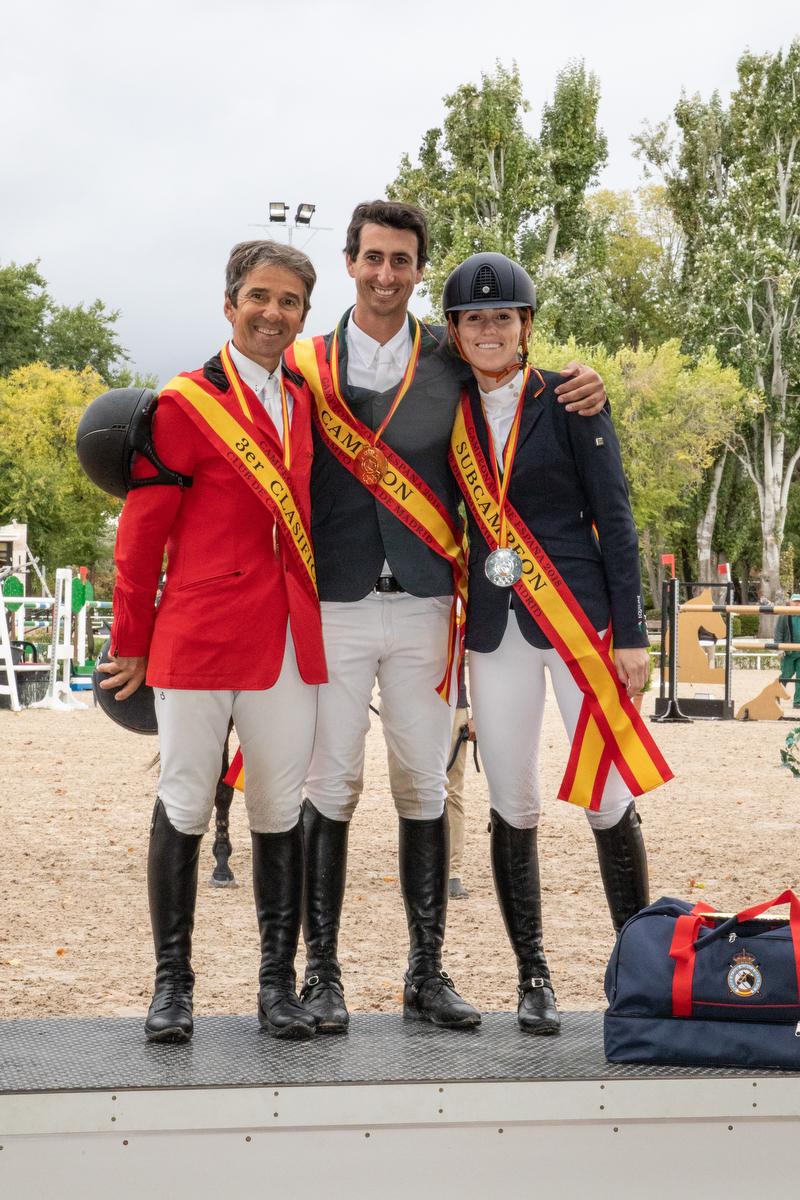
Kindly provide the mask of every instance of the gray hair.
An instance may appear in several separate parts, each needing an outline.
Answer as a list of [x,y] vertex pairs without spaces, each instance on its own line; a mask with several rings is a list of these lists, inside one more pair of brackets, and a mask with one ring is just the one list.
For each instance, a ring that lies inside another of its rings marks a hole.
[[254,240],[239,243],[231,250],[226,268],[225,292],[232,305],[236,306],[240,289],[248,273],[255,268],[262,265],[274,266],[290,271],[302,281],[304,292],[304,305],[303,316],[307,315],[310,305],[310,297],[316,281],[316,272],[310,259],[302,252],[290,246],[266,240]]

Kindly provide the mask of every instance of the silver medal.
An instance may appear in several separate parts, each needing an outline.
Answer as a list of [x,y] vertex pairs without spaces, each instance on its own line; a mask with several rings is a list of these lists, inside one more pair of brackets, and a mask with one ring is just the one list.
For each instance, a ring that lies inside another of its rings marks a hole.
[[522,572],[522,561],[516,552],[507,548],[499,548],[490,553],[485,562],[485,574],[491,583],[499,587],[507,588],[511,587],[520,579]]

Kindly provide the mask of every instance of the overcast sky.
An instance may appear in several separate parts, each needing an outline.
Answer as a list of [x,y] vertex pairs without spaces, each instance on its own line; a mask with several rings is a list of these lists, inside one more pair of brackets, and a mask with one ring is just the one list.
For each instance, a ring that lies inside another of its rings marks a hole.
[[38,259],[56,301],[69,305],[99,298],[122,311],[119,333],[136,367],[166,380],[177,371],[195,368],[222,344],[229,329],[222,315],[223,269],[232,244],[261,233],[269,200],[316,203],[316,221],[333,232],[318,232],[307,248],[321,276],[305,332],[324,332],[352,299],[340,248],[353,204],[383,195],[404,151],[415,156],[425,129],[441,123],[443,96],[502,61],[519,63],[534,133],[558,72],[570,59],[583,59],[601,83],[600,123],[609,140],[609,161],[600,183],[610,188],[635,188],[641,176],[628,139],[643,123],[667,117],[683,89],[708,97],[715,88],[727,95],[736,82],[736,61],[743,49],[774,52],[800,33],[797,0],[675,0],[650,7],[639,0],[566,0],[550,5],[518,0],[410,3],[354,0],[277,3],[273,0],[133,0],[126,4],[68,0],[0,1],[2,44],[0,51],[0,263]]

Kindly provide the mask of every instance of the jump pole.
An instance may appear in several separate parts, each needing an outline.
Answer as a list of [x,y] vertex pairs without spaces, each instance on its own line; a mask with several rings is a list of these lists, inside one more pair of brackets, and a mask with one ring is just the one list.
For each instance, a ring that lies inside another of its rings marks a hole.
[[746,649],[766,651],[785,652],[800,652],[800,643],[777,643],[769,641],[753,641],[737,639],[730,644],[737,649]]
[[[73,697],[70,688],[70,665],[72,653],[72,571],[68,568],[59,568],[56,572],[56,592],[52,607],[50,676],[47,696],[30,707],[64,711],[84,708],[80,701]],[[61,678],[59,678],[59,663],[63,663]]]
[[[670,722],[691,723],[692,719],[682,712],[677,697],[677,625],[679,580],[675,577],[662,583],[662,629],[660,659],[660,699],[668,701],[664,712],[652,718],[654,722],[663,723]],[[668,694],[665,690],[665,676],[667,672],[667,640],[670,647],[668,670]]]
[[[711,582],[679,580],[674,576],[662,584],[661,650],[660,659],[661,680],[655,715],[650,719],[658,723],[680,722],[689,723],[696,717],[707,719],[733,719],[732,694],[732,616],[740,607],[728,603],[722,606],[689,604],[682,605],[678,602],[680,586],[706,588],[725,588],[727,600],[732,599],[734,585],[729,578]],[[691,716],[681,708],[678,696],[678,643],[677,632],[680,612],[719,612],[725,614],[724,696],[722,701],[687,698],[684,703],[692,708]],[[664,683],[667,676],[667,659],[666,648],[668,639],[670,647],[667,690]],[[710,715],[704,706],[717,710]]]
[[0,695],[8,695],[11,711],[20,711],[21,707],[19,700],[15,671],[6,617],[5,598],[0,588],[0,663],[5,667],[6,683],[0,683]]
[[800,605],[789,606],[768,604],[758,605],[734,605],[730,604],[722,605],[698,605],[691,603],[679,606],[679,611],[687,609],[692,612],[711,612],[727,614],[784,615],[791,615],[800,616]]

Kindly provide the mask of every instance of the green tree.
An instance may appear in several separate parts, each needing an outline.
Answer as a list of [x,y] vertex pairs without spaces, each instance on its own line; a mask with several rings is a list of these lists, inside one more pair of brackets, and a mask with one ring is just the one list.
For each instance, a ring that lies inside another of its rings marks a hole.
[[0,523],[15,519],[27,522],[30,549],[49,569],[66,565],[92,564],[101,550],[108,520],[119,512],[120,504],[90,483],[78,464],[74,447],[77,424],[88,403],[105,387],[97,372],[88,368],[80,372],[33,363],[16,369],[0,381]]
[[[540,142],[547,169],[547,207],[536,233],[527,235],[522,250],[527,261],[539,263],[546,269],[559,251],[563,252],[577,242],[586,223],[584,197],[587,189],[596,179],[607,158],[607,140],[596,124],[600,97],[599,81],[594,74],[586,72],[583,62],[570,62],[557,76],[552,103],[544,105]],[[546,237],[542,249],[542,234]]]
[[55,304],[38,269],[38,261],[21,265],[13,263],[0,269],[0,376],[6,375],[17,368],[35,361],[45,362],[54,367],[66,367],[78,371],[88,367],[96,370],[107,386],[120,386],[119,381],[125,375],[128,358],[114,327],[120,315],[118,310],[108,311],[101,300],[69,307]]
[[0,268],[0,377],[19,366],[34,361],[41,356],[43,327],[49,304],[45,281],[39,272],[37,262],[20,265],[13,263]]
[[722,366],[710,350],[696,364],[682,352],[677,338],[653,348],[624,347],[612,356],[602,347],[588,348],[571,341],[564,343],[551,342],[538,332],[532,344],[531,359],[544,368],[556,369],[570,358],[577,358],[594,367],[603,377],[611,403],[629,485],[633,515],[641,535],[642,556],[653,606],[660,606],[661,553],[669,550],[689,532],[689,546],[693,546],[692,499],[704,483],[704,473],[712,463],[715,451],[729,437],[746,401],[736,370]]
[[687,347],[714,344],[722,361],[737,367],[743,381],[764,401],[759,415],[731,437],[730,445],[756,489],[761,523],[761,590],[767,600],[781,598],[780,557],[788,507],[790,485],[800,454],[800,158],[800,41],[794,41],[785,54],[743,55],[738,64],[738,84],[726,108],[716,94],[707,104],[698,97],[683,97],[674,111],[679,140],[673,144],[667,122],[647,130],[637,139],[641,155],[664,175],[672,210],[686,241],[683,282],[687,319]]
[[127,356],[120,343],[114,326],[120,315],[119,310],[108,311],[101,300],[97,299],[88,305],[80,304],[73,307],[51,306],[50,317],[44,328],[41,357],[52,366],[69,368],[78,372],[89,366],[108,383],[114,385]]
[[597,191],[585,201],[586,223],[570,249],[560,255],[541,273],[541,303],[539,321],[559,340],[572,335],[584,344],[602,344],[612,352],[624,345],[657,345],[682,333],[680,295],[681,235],[667,204],[665,189],[651,186],[632,192]]
[[528,134],[523,120],[530,107],[523,95],[521,79],[516,64],[508,69],[498,63],[493,74],[483,74],[480,87],[466,83],[444,99],[446,113],[441,127],[429,129],[423,138],[416,166],[403,154],[397,176],[386,191],[391,198],[419,204],[429,217],[431,236],[431,261],[426,281],[427,291],[437,306],[444,281],[455,265],[469,255],[482,250],[496,250],[523,261],[535,271],[548,253],[561,252],[581,225],[583,194],[605,160],[605,139],[595,126],[599,93],[597,80],[579,64],[570,64],[558,76],[552,103],[544,108],[541,138]]

